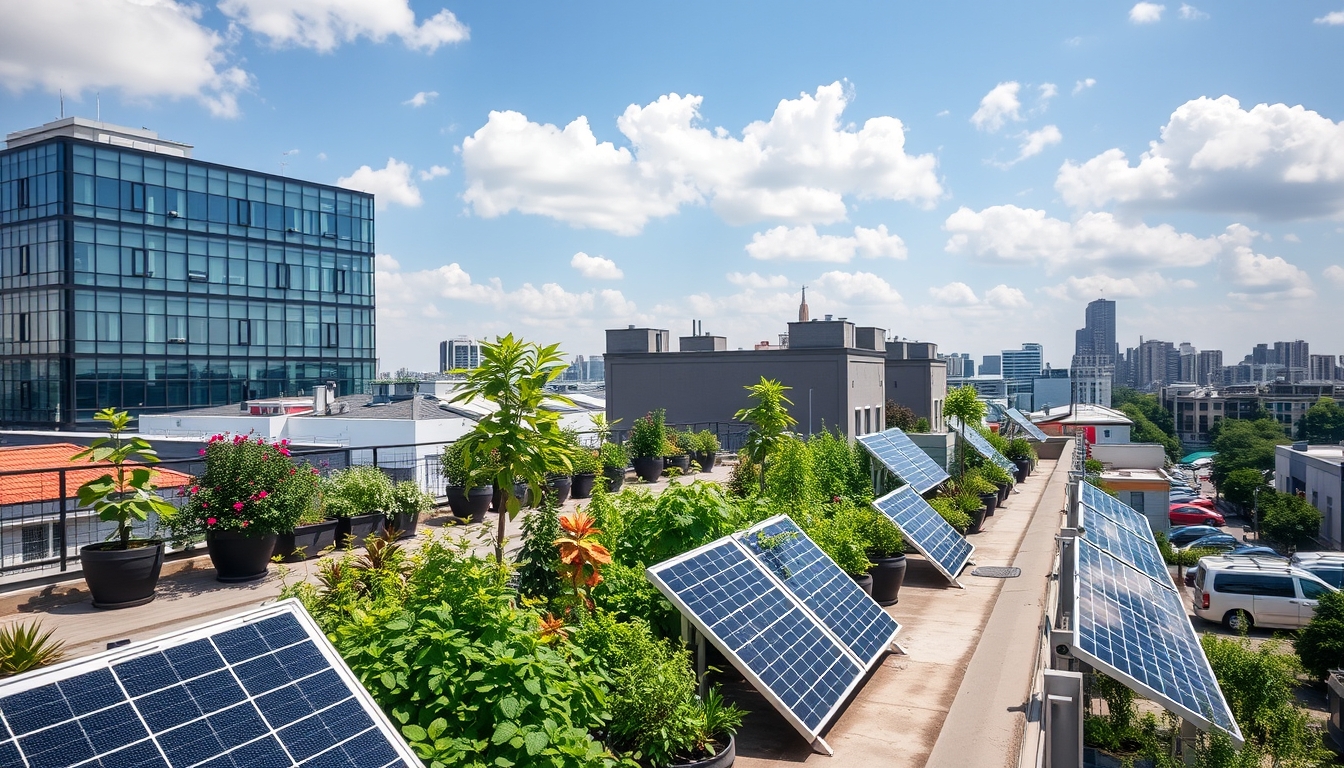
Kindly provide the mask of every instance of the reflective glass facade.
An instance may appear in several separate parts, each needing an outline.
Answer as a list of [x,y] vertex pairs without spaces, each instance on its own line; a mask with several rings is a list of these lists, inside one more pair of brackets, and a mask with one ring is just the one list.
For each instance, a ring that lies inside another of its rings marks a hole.
[[375,369],[373,199],[371,195],[138,150],[62,137],[0,153],[0,425],[69,426],[90,421],[96,409],[111,406],[138,412],[164,412],[298,392],[333,379],[341,395],[362,392]]

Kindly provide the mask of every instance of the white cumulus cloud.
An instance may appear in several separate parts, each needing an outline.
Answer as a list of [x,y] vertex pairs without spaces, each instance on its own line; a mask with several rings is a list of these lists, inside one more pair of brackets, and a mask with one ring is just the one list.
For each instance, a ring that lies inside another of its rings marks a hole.
[[490,218],[515,210],[627,235],[639,232],[649,219],[674,215],[683,205],[706,203],[726,222],[740,224],[772,219],[795,223],[823,224],[841,221],[847,217],[845,198],[903,200],[929,207],[941,196],[934,155],[907,155],[902,122],[894,117],[871,117],[859,128],[842,124],[841,117],[852,96],[839,81],[793,100],[781,100],[770,120],[750,123],[737,138],[724,129],[701,126],[700,96],[668,94],[643,107],[631,104],[616,122],[629,147],[598,141],[586,117],[579,117],[564,127],[532,122],[518,112],[491,112],[486,124],[462,142],[461,151],[469,187],[463,197],[477,215]]
[[1092,87],[1096,84],[1096,80],[1093,78],[1088,78],[1076,81],[1075,85],[1071,94],[1075,96]]
[[974,290],[966,283],[957,281],[941,286],[929,287],[929,294],[941,305],[967,308],[994,309],[1011,309],[1027,307],[1029,303],[1020,289],[1001,284],[986,290],[982,296],[977,296]]
[[1322,273],[1326,278],[1337,285],[1344,285],[1344,266],[1336,265],[1330,265],[1325,268]]
[[1129,10],[1129,18],[1131,22],[1138,24],[1149,24],[1159,22],[1166,6],[1146,1],[1137,3]]
[[0,0],[0,84],[16,94],[35,87],[77,98],[87,91],[118,90],[132,100],[160,97],[197,99],[216,117],[238,116],[237,96],[251,86],[251,75],[229,62],[226,40],[218,33],[200,24],[200,6],[168,0],[46,0],[39,2]]
[[1255,253],[1250,243],[1255,233],[1244,227],[1235,225],[1228,230],[1240,229],[1236,234],[1239,240],[1222,258],[1221,275],[1232,287],[1229,297],[1240,299],[1257,299],[1266,301],[1284,299],[1302,299],[1314,296],[1310,279],[1306,272],[1280,257]]
[[1261,104],[1246,110],[1230,95],[1213,99],[1202,97],[1180,105],[1162,129],[1160,141],[1154,141],[1133,166],[1121,149],[1110,149],[1082,163],[1064,162],[1054,185],[1067,203],[1076,208],[1094,208],[1111,203],[1128,204],[1140,208],[1177,208],[1288,219],[1344,215],[1344,125],[1300,106]]
[[424,106],[436,99],[439,94],[435,91],[419,91],[411,98],[401,103],[404,105],[419,108]]
[[885,305],[896,305],[902,303],[902,297],[886,280],[874,274],[861,271],[857,272],[829,271],[820,276],[810,287],[814,285],[819,291],[831,296],[847,305],[860,306]]
[[375,194],[375,207],[380,210],[385,209],[390,202],[409,207],[419,207],[423,202],[418,188],[412,180],[412,165],[390,158],[384,168],[375,170],[368,165],[363,165],[349,176],[338,178],[337,185],[344,188]]
[[450,174],[450,170],[446,167],[438,165],[432,165],[429,169],[418,171],[418,177],[423,181],[429,181],[441,177],[446,176]]
[[976,304],[980,301],[970,286],[962,282],[952,282],[943,286],[929,287],[929,294],[940,304],[952,306],[968,306]]
[[1021,85],[1015,81],[1007,81],[997,85],[983,97],[977,110],[970,119],[977,129],[990,133],[998,131],[1008,120],[1019,121],[1023,119],[1020,113],[1021,103],[1018,97]]
[[1182,3],[1179,9],[1180,18],[1184,20],[1203,20],[1209,18],[1209,14],[1189,4]]
[[1017,137],[1021,139],[1018,157],[1005,165],[1012,165],[1039,154],[1048,147],[1062,142],[1062,134],[1055,125],[1048,125],[1036,131],[1025,132]]
[[729,283],[740,287],[756,289],[775,288],[783,288],[788,286],[790,282],[785,275],[761,275],[755,272],[748,273],[732,272],[725,276]]
[[1155,272],[1141,272],[1120,277],[1106,274],[1095,274],[1081,277],[1071,276],[1060,284],[1046,287],[1042,290],[1052,298],[1061,300],[1090,301],[1099,298],[1121,299],[1126,298],[1148,298],[1176,287],[1195,287],[1190,281],[1172,281]]
[[571,260],[570,265],[584,276],[592,279],[617,280],[624,278],[623,272],[612,260],[599,256],[590,256],[583,252],[576,252]]
[[1042,102],[1042,109],[1051,98],[1052,99],[1058,95],[1058,88],[1056,84],[1048,82],[1038,86],[1039,94],[1039,101]]
[[1323,16],[1313,20],[1316,24],[1332,26],[1337,26],[1344,25],[1344,10],[1330,12]]
[[750,257],[760,260],[809,261],[847,263],[858,254],[868,258],[887,258],[906,259],[907,247],[899,236],[889,233],[883,224],[874,229],[855,226],[853,236],[835,235],[819,235],[811,224],[799,227],[775,227],[763,233],[755,233],[745,248]]
[[328,52],[343,44],[364,36],[379,43],[391,36],[399,37],[408,48],[432,52],[440,46],[469,40],[469,28],[457,19],[453,13],[445,9],[417,24],[415,13],[406,0],[221,0],[218,5],[221,12],[254,33],[266,37],[275,46],[292,45]]

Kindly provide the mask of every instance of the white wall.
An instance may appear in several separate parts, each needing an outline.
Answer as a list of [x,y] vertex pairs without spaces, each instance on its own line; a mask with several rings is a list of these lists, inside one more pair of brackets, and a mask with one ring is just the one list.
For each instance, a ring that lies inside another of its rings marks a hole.
[[1164,447],[1158,444],[1116,443],[1099,443],[1093,446],[1091,453],[1092,457],[1115,469],[1160,469],[1164,467],[1166,459]]

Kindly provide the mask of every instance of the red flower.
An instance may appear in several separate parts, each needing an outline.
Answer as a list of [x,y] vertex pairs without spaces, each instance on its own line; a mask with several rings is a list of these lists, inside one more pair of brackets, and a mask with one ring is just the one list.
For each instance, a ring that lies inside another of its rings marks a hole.
[[287,457],[291,455],[290,451],[282,448],[280,451],[283,455]]
[[206,451],[205,449],[200,449],[198,452],[199,455],[205,455]]
[[262,490],[257,495],[257,497],[261,499],[265,499],[268,495],[268,491]]
[[233,507],[235,511],[240,511],[244,508],[244,503],[240,501],[234,503]]
[[199,493],[199,487],[198,485],[195,485],[191,486],[190,491],[193,495]]
[[217,518],[213,517],[208,517],[206,521],[207,525],[214,526],[217,522]]
[[241,524],[244,528],[248,526],[248,521],[243,521]]

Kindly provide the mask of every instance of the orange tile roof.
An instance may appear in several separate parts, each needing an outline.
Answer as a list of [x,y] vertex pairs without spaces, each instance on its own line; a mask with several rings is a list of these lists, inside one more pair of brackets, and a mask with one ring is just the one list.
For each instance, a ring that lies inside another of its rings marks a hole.
[[[54,469],[69,466],[81,468],[66,472],[66,490],[68,498],[74,498],[80,485],[105,473],[104,465],[91,465],[84,462],[71,462],[69,458],[85,448],[74,444],[58,443],[0,448],[0,471],[36,469]],[[58,500],[60,495],[58,471],[17,475],[0,475],[0,506]],[[175,488],[190,484],[192,476],[162,467],[154,470],[154,482],[161,488]]]

